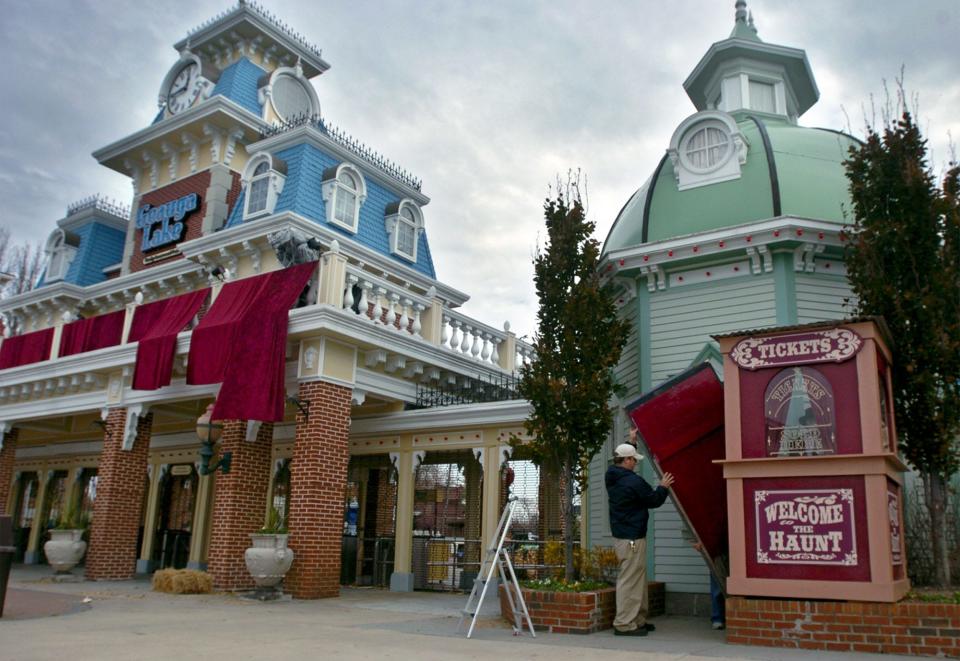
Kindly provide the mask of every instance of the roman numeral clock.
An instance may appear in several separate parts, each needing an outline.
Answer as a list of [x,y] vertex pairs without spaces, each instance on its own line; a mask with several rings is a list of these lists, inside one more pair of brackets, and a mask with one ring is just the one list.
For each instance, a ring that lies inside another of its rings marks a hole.
[[165,77],[161,85],[158,101],[159,106],[164,110],[166,116],[177,114],[193,106],[199,100],[207,99],[214,87],[217,74],[216,69],[204,65],[198,56],[188,50],[184,50],[179,61],[174,65]]

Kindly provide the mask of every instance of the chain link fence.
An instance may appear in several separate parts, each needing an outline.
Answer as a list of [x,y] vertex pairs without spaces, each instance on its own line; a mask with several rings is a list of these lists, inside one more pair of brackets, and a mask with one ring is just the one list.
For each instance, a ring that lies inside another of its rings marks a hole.
[[[930,514],[926,504],[923,480],[915,474],[908,474],[904,487],[904,510],[908,573],[912,586],[931,586],[935,580],[933,553],[930,540],[931,528]],[[951,573],[954,583],[960,582],[960,474],[951,479],[946,514],[946,525],[947,545],[950,553]]]

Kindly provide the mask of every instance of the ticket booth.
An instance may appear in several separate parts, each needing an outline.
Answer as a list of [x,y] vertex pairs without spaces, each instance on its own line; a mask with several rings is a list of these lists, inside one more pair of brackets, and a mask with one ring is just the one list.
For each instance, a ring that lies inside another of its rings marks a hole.
[[723,400],[725,428],[725,457],[721,462],[726,485],[730,559],[727,592],[734,595],[816,599],[833,599],[893,602],[909,591],[903,533],[902,472],[906,469],[897,452],[890,369],[891,354],[882,322],[866,319],[848,323],[817,324],[753,333],[717,337],[724,360]]

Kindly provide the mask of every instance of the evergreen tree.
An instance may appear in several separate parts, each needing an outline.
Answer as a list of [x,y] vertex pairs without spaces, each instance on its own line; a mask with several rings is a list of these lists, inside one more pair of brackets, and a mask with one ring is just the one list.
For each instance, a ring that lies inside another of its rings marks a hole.
[[869,126],[864,144],[852,149],[846,168],[853,205],[854,223],[846,257],[850,283],[859,300],[858,311],[862,314],[883,316],[891,331],[894,344],[892,374],[900,452],[921,474],[930,515],[936,582],[943,587],[951,583],[947,537],[947,481],[958,468],[958,436],[960,432],[960,168],[953,164],[939,189],[927,162],[927,144],[910,113],[904,110],[899,120],[886,123],[881,134]]
[[575,182],[544,204],[547,238],[546,246],[535,255],[535,285],[539,300],[538,329],[534,339],[536,359],[521,370],[520,394],[532,403],[533,412],[524,427],[533,440],[529,445],[540,464],[560,476],[562,514],[564,518],[565,574],[568,581],[574,578],[573,548],[575,483],[582,489],[585,484],[587,464],[602,446],[612,423],[612,413],[608,404],[614,389],[612,370],[618,362],[629,331],[628,322],[618,319],[612,293],[602,285],[598,268],[600,245],[592,236],[595,225],[587,219]]

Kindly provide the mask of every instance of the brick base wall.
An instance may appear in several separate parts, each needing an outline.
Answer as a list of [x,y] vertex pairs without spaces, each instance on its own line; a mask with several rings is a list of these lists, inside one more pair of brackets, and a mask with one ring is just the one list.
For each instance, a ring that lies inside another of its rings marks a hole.
[[98,468],[97,497],[94,501],[85,571],[87,580],[123,580],[132,578],[136,574],[137,546],[145,488],[152,421],[152,415],[141,416],[138,420],[133,448],[128,451],[122,449],[126,412],[125,408],[111,409],[106,421],[104,442]]
[[253,580],[246,568],[244,557],[245,550],[251,546],[250,534],[263,527],[270,477],[273,424],[262,423],[254,443],[245,441],[247,425],[245,421],[224,421],[219,453],[232,452],[232,462],[229,474],[217,471],[211,522],[211,530],[206,570],[212,575],[215,589],[224,590],[241,590],[254,588]]
[[[522,588],[523,596],[535,630],[557,633],[587,634],[611,628],[616,614],[616,590],[612,587],[607,589],[582,593],[533,590]],[[648,586],[649,608],[649,618],[664,614],[665,586],[662,582],[650,582]],[[513,617],[506,595],[505,588],[501,586],[499,592],[501,616],[513,625]]]
[[351,389],[319,381],[300,383],[299,398],[308,403],[309,419],[298,412],[291,470],[291,502],[289,528],[290,534],[289,544],[295,554],[293,566],[286,580],[286,586],[295,598],[311,599],[339,596],[344,499],[349,457],[348,437],[350,421]]
[[727,643],[793,648],[932,656],[960,657],[960,604],[945,604],[901,602],[892,604],[852,602],[806,601],[731,597],[726,600]]
[[0,515],[9,513],[7,509],[14,505],[7,502],[12,487],[14,471],[14,464],[18,435],[18,429],[12,429],[3,435],[3,445],[0,451]]

